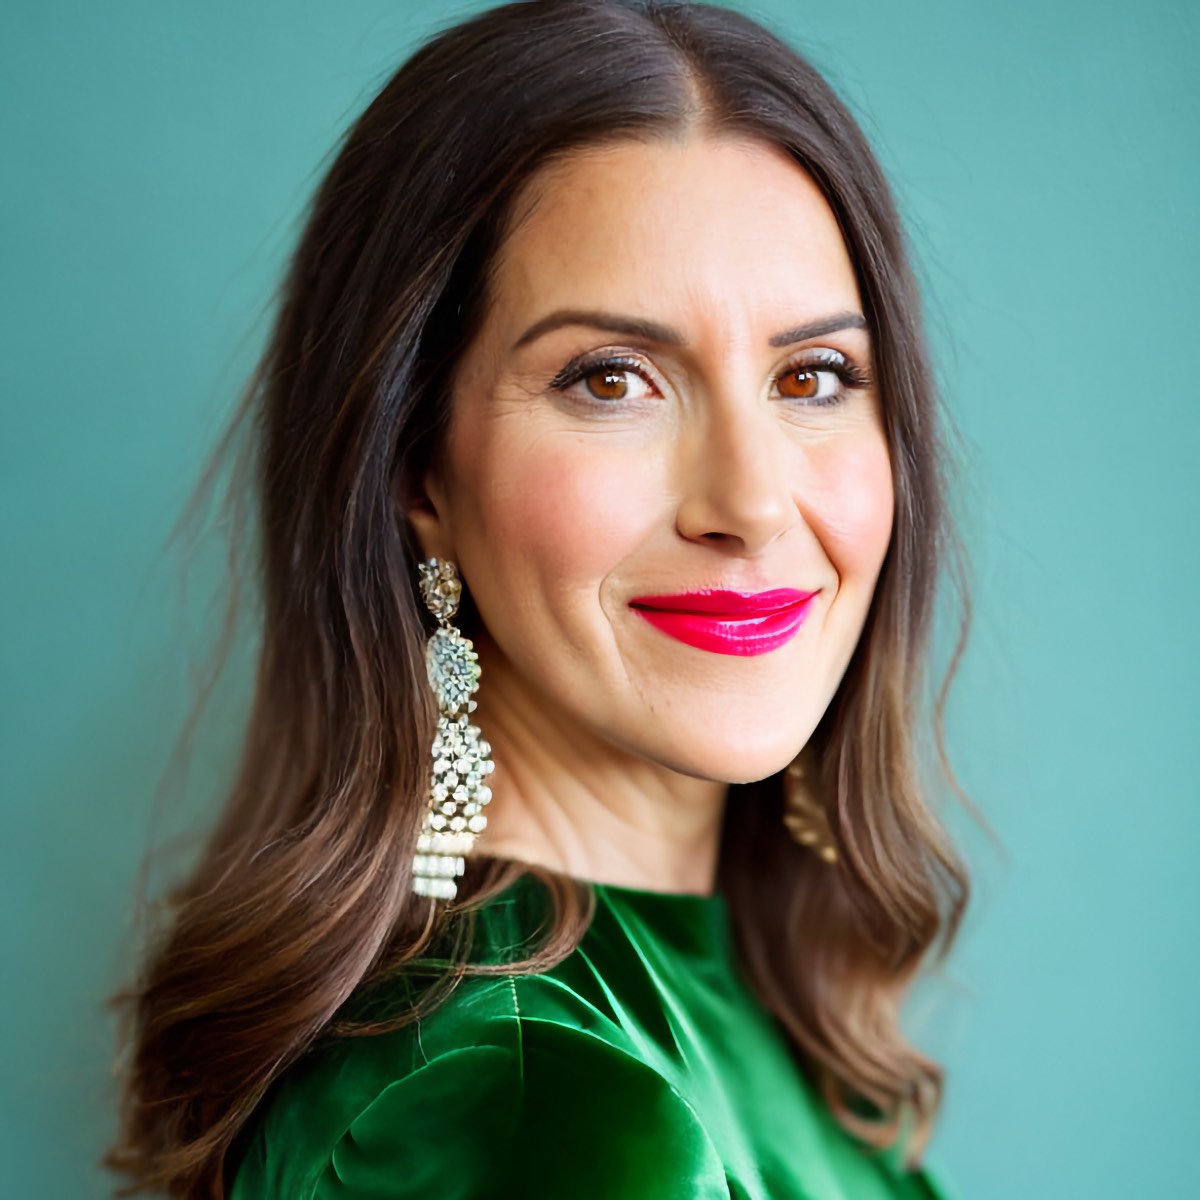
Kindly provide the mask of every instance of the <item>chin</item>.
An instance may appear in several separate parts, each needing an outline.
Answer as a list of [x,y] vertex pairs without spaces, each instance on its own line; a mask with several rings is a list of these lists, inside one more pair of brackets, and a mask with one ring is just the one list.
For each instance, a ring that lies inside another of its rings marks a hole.
[[781,741],[777,733],[768,741],[740,740],[734,736],[725,735],[708,738],[694,744],[674,747],[674,753],[667,752],[657,756],[664,765],[689,776],[735,784],[753,783],[783,771],[799,751],[802,741],[795,738]]

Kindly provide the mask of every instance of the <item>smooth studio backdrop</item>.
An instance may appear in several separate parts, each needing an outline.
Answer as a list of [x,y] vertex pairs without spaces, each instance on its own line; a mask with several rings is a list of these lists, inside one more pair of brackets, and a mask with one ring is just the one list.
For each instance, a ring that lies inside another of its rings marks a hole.
[[[978,882],[976,901],[937,1005],[914,1008],[913,1034],[948,1066],[947,1112],[933,1142],[967,1200],[1200,1196],[1193,1156],[1200,1059],[1198,649],[1195,599],[1200,586],[1196,345],[1200,104],[1197,8],[1181,2],[769,0],[743,5],[806,50],[855,108],[891,174],[914,238],[941,380],[964,439],[963,514],[977,572],[975,634],[951,705],[951,754],[965,786],[1002,838],[1006,858],[959,820]],[[1,189],[2,706],[0,1194],[50,1200],[104,1197],[109,1183],[92,1165],[114,1128],[108,1070],[112,1032],[102,1001],[128,969],[134,884],[148,842],[200,815],[229,763],[245,701],[235,669],[207,715],[182,791],[153,822],[154,794],[191,699],[192,658],[202,658],[220,580],[220,539],[199,537],[186,587],[179,585],[184,543],[166,540],[264,334],[260,318],[295,232],[295,221],[337,136],[419,38],[477,6],[392,0],[215,0],[201,4],[6,0],[0,9]]]

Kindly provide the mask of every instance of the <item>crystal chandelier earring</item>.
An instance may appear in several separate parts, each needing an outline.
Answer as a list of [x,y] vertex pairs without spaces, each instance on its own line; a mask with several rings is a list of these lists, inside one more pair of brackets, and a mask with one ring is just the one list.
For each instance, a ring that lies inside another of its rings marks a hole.
[[494,770],[490,745],[467,715],[475,710],[476,702],[470,698],[477,689],[481,669],[472,643],[449,621],[460,605],[461,585],[453,562],[432,557],[418,564],[422,599],[440,624],[426,643],[427,674],[439,707],[437,730],[432,745],[432,773],[427,799],[428,805],[413,861],[413,893],[451,900],[457,895],[457,879],[465,870],[464,858],[487,825],[483,810],[493,794],[484,781]]
[[800,844],[811,849],[825,862],[832,863],[837,861],[838,853],[825,810],[812,785],[809,766],[802,751],[785,769],[783,782],[785,802],[783,821],[791,836]]

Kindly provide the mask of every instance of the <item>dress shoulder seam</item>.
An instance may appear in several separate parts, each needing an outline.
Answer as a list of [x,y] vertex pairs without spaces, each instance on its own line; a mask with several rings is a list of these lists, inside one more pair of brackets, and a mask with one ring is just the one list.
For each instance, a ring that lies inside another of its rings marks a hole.
[[510,975],[508,979],[513,1005],[513,1014],[515,1022],[516,1044],[516,1053],[518,1068],[518,1084],[523,1098],[525,1081],[524,1074],[523,1031],[515,976]]

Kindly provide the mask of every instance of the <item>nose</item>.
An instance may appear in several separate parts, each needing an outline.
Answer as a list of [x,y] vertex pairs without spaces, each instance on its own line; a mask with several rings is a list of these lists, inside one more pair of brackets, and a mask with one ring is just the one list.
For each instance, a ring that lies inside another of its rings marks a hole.
[[796,451],[767,405],[714,402],[697,410],[694,423],[679,443],[678,477],[681,497],[675,523],[680,534],[689,539],[721,544],[744,556],[754,556],[802,520],[795,496]]

